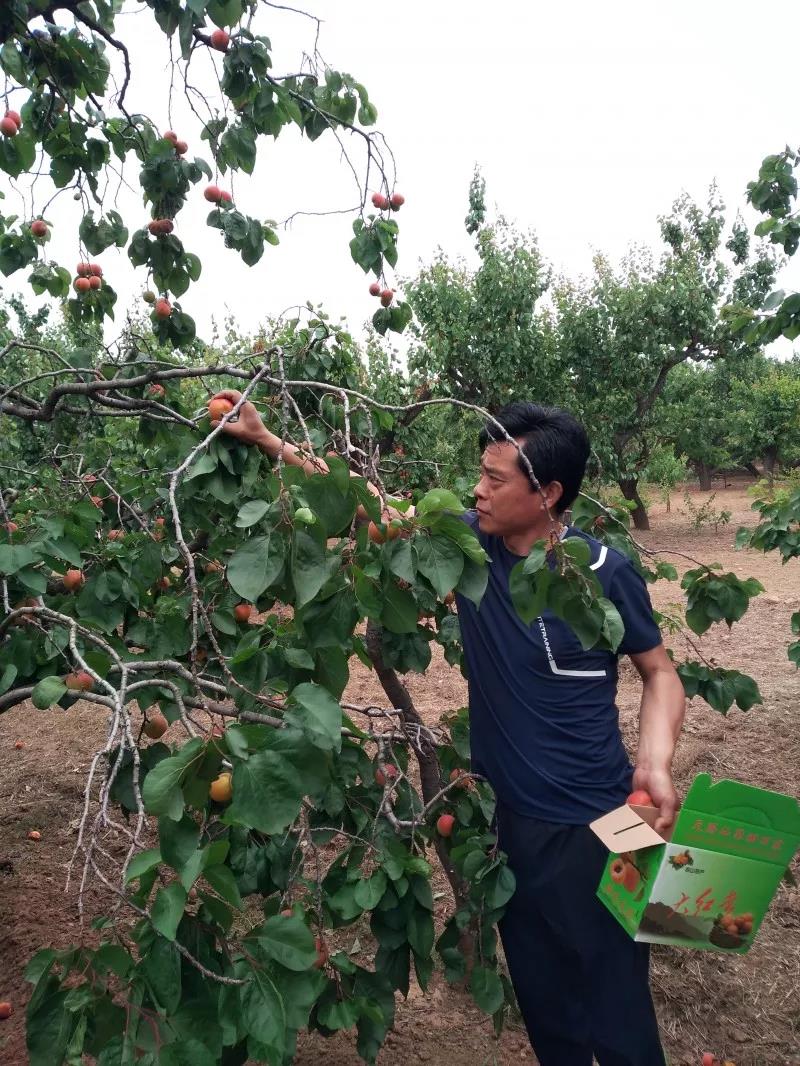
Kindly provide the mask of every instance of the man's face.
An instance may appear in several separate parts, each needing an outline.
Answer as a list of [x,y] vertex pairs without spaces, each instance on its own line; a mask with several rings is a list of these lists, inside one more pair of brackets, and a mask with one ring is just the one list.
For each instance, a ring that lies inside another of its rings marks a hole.
[[[480,530],[491,535],[508,537],[525,532],[544,521],[548,521],[541,493],[532,491],[529,476],[521,470],[518,463],[518,449],[509,442],[497,442],[488,444],[482,455],[479,480],[474,489]],[[554,504],[561,494],[561,485],[556,481],[542,488],[552,513]]]

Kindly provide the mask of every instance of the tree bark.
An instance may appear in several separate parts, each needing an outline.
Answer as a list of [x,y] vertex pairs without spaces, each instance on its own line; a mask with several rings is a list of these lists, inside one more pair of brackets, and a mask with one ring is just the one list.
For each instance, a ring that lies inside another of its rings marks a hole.
[[637,530],[650,530],[649,518],[644,504],[638,492],[638,478],[629,478],[627,479],[619,479],[618,484],[626,500],[634,502],[636,506],[632,512],[632,518],[634,526]]
[[[366,632],[366,648],[382,686],[393,707],[401,712],[403,724],[410,727],[409,734],[418,736],[418,741],[412,747],[419,763],[422,798],[427,805],[443,786],[436,746],[415,729],[424,724],[412,701],[410,694],[394,670],[386,666],[382,654],[382,628],[374,621],[368,620]],[[453,890],[457,905],[461,905],[466,899],[467,891],[452,862],[444,842],[437,838],[435,846],[441,863]]]
[[711,469],[708,464],[701,460],[697,460],[695,464],[696,471],[699,481],[700,488],[704,491],[710,491],[712,488]]
[[777,448],[771,447],[765,450],[763,457],[763,466],[764,472],[770,479],[774,478],[776,462],[777,462]]

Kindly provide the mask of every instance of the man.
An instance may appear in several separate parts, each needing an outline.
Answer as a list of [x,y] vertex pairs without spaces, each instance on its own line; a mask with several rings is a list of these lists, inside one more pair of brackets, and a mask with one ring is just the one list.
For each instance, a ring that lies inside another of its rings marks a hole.
[[[676,800],[670,768],[686,705],[682,686],[662,643],[643,580],[625,557],[576,529],[562,526],[561,516],[578,495],[589,453],[587,434],[571,414],[526,403],[512,403],[497,415],[505,433],[491,423],[481,432],[481,473],[475,489],[476,509],[465,516],[489,556],[489,581],[480,609],[459,595],[458,608],[468,676],[473,768],[488,778],[497,796],[498,838],[518,884],[499,927],[507,961],[528,1034],[541,1066],[592,1066],[593,1054],[601,1066],[663,1066],[664,1059],[648,983],[649,947],[634,942],[595,896],[607,853],[587,823],[624,802],[632,788],[646,788],[659,808],[658,828],[667,828],[674,819]],[[595,649],[585,652],[569,626],[547,611],[530,626],[522,622],[513,606],[508,585],[510,570],[537,542],[550,536],[580,536],[590,545],[592,567],[606,597],[617,605],[626,630],[617,654]],[[636,766],[632,770],[621,739],[616,704],[618,656],[629,655],[643,681]],[[277,457],[282,441],[265,429],[254,407],[248,403],[227,431]],[[284,460],[311,471],[320,468],[291,445],[283,446]],[[532,483],[523,454],[538,478],[538,490]],[[220,394],[235,402],[241,394],[231,391]]]

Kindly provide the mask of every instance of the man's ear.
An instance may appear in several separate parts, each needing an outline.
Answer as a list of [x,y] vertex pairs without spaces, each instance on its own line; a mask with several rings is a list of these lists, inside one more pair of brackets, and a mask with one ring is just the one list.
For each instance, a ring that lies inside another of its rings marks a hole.
[[559,501],[563,494],[563,485],[558,481],[554,480],[541,487],[541,491],[544,497],[544,502],[551,513],[555,514]]

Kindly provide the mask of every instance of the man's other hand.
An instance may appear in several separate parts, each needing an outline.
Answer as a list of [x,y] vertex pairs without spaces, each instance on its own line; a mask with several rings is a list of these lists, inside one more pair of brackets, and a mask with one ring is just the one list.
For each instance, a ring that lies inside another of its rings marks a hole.
[[674,821],[678,804],[678,797],[669,770],[649,769],[636,767],[633,777],[633,790],[644,789],[650,794],[654,804],[660,811],[654,827],[657,832],[663,833],[669,830]]

